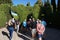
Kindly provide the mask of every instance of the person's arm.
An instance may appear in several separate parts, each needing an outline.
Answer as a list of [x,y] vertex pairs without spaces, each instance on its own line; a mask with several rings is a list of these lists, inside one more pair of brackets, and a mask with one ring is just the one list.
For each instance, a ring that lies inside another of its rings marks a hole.
[[40,32],[40,28],[41,27],[37,26],[37,31]]
[[8,26],[8,22],[6,22],[6,28]]
[[42,35],[45,31],[45,28],[43,24],[41,27],[41,29]]

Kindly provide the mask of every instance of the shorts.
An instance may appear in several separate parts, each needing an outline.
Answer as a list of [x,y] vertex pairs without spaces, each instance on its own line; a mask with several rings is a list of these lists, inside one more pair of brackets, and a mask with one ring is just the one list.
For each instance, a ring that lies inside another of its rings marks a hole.
[[36,34],[36,29],[32,29],[31,33],[32,31],[32,34]]
[[43,35],[42,34],[38,34],[38,38],[41,38]]

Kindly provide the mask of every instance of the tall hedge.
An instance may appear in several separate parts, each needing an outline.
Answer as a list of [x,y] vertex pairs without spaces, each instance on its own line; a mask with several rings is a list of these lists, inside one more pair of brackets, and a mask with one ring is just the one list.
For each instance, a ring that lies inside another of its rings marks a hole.
[[0,27],[3,26],[4,26],[5,22],[9,20],[11,17],[9,13],[9,10],[10,8],[8,4],[0,4]]
[[4,26],[7,20],[7,17],[5,13],[3,12],[5,11],[0,11],[0,27]]
[[28,14],[32,11],[30,11],[28,10],[32,7],[28,7],[30,8],[28,9],[29,8],[23,5],[16,5],[18,6],[13,6],[12,9],[14,11],[18,14],[20,22],[22,22],[26,19],[27,19]]

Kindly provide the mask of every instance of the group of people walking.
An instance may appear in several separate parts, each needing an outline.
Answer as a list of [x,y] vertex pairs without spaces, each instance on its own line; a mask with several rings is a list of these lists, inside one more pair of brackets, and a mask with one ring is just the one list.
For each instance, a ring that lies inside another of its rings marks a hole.
[[33,40],[36,36],[36,33],[38,33],[38,36],[39,40],[42,40],[42,37],[45,31],[45,27],[47,24],[45,20],[44,19],[40,20],[39,19],[35,20],[34,18],[30,18],[27,22],[26,20],[24,21],[23,22],[23,27],[27,29],[27,30],[31,30],[32,38]]
[[[38,40],[42,40],[42,37],[45,31],[46,21],[45,23],[44,19],[40,20],[39,19],[35,20],[34,18],[30,18],[27,20],[25,19],[22,24],[22,28],[26,31],[30,30],[32,35],[32,39],[34,40],[35,36],[36,38],[36,32],[38,34],[37,37],[38,35]],[[10,34],[10,40],[11,40],[13,35],[13,31],[14,31],[16,27],[17,31],[16,29],[17,34],[20,28],[21,30],[20,24],[21,24],[18,19],[16,22],[13,17],[12,19],[9,20],[7,24],[8,25],[8,29]]]

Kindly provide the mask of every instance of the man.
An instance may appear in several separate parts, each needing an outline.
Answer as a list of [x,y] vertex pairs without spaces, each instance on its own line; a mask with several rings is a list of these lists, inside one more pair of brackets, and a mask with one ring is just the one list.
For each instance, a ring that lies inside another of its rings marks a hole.
[[45,20],[43,18],[41,21],[41,25],[42,24],[46,27],[47,24]]
[[26,32],[27,29],[27,25],[26,18],[23,22],[23,27]]
[[32,21],[33,19],[31,28],[32,30],[31,29],[32,34],[32,38],[34,39],[36,35],[36,22],[34,18],[33,17]]

